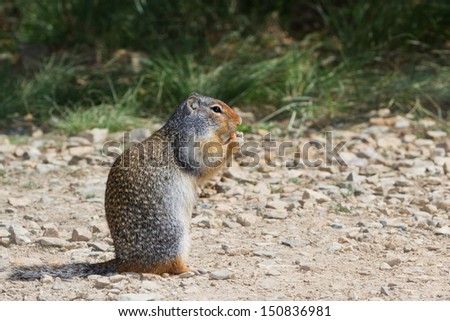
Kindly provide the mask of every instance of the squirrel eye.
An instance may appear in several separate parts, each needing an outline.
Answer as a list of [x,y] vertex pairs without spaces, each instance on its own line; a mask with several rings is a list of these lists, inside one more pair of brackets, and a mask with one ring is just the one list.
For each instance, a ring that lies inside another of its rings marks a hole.
[[222,113],[222,110],[219,106],[215,105],[213,106],[211,106],[211,110],[216,113]]

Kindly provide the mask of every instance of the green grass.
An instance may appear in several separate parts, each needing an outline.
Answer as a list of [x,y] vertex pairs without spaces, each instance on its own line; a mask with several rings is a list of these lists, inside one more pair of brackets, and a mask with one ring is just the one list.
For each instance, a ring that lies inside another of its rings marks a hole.
[[[156,7],[157,0],[117,1],[68,0],[61,4],[48,0],[6,0],[5,4],[0,4],[0,17],[6,24],[0,27],[0,50],[24,58],[21,63],[8,58],[0,62],[0,126],[15,126],[15,120],[31,113],[37,125],[48,126],[72,134],[94,127],[104,127],[114,131],[138,127],[140,117],[158,117],[163,120],[193,91],[216,97],[242,109],[255,112],[256,118],[267,124],[280,118],[290,118],[289,129],[300,130],[308,120],[324,117],[331,119],[343,115],[348,119],[374,109],[387,107],[399,112],[431,116],[444,120],[450,107],[448,85],[450,81],[450,52],[447,45],[450,34],[450,4],[446,1],[399,1],[380,3],[357,0],[342,2],[323,0],[317,2],[280,0],[257,6],[251,1],[219,3],[196,0],[190,2],[172,1]],[[27,49],[21,49],[22,44],[41,45],[52,53],[34,68],[25,67]],[[138,70],[131,65],[130,56],[139,55]],[[124,56],[117,54],[116,49],[123,49]],[[242,127],[249,132],[254,127]]]

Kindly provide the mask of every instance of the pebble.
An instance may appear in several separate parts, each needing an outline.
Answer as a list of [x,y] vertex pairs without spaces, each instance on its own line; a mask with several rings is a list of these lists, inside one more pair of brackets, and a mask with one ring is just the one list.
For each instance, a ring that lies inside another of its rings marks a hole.
[[225,280],[233,278],[233,274],[231,271],[227,270],[219,270],[210,273],[210,279],[215,280]]
[[446,226],[439,228],[435,230],[435,234],[438,235],[450,235],[450,228],[449,226]]
[[56,277],[54,283],[52,287],[53,290],[64,290],[66,288],[64,284],[59,277]]
[[67,143],[69,147],[80,146],[87,146],[91,145],[91,140],[90,142],[87,138],[78,136],[71,136],[70,138],[69,136]]
[[450,210],[450,199],[446,200],[443,200],[438,202],[436,206],[437,206],[438,209],[443,210]]
[[343,225],[338,223],[334,223],[330,225],[333,229],[342,229],[343,227]]
[[60,236],[56,226],[54,223],[47,223],[43,225],[42,228],[44,231],[43,236],[46,237],[54,237],[59,238]]
[[94,286],[98,289],[102,289],[108,287],[111,283],[109,278],[107,277],[100,277],[95,280],[95,282]]
[[27,236],[29,236],[29,231],[24,228],[20,226],[16,225],[11,225],[8,230],[11,235],[11,239],[14,244],[21,245],[31,243],[31,239]]
[[110,282],[113,283],[118,283],[122,281],[127,280],[127,276],[119,274],[115,274],[117,275],[113,275],[109,277]]
[[109,244],[102,242],[90,242],[89,241],[88,246],[92,247],[95,251],[107,252],[111,250],[111,246]]
[[447,133],[443,131],[429,130],[426,133],[428,137],[432,138],[433,139],[439,139],[447,137]]
[[13,206],[18,207],[24,207],[30,204],[31,204],[31,200],[29,198],[23,197],[17,198],[13,197],[9,197],[11,198],[8,198],[8,203]]
[[380,290],[380,293],[383,295],[389,296],[389,291],[388,287],[384,286],[382,286]]
[[87,229],[83,227],[81,227],[73,229],[71,240],[74,241],[89,241],[92,237],[92,233]]
[[38,164],[36,167],[36,172],[40,174],[46,174],[50,172],[54,171],[58,169],[58,166],[57,166],[53,164]]
[[266,206],[266,208],[271,209],[280,210],[282,211],[288,207],[288,203],[280,200],[277,200],[273,201],[269,201]]
[[86,139],[90,142],[95,144],[104,142],[107,138],[109,130],[105,128],[92,128],[94,129],[84,131],[78,134],[80,137],[84,137]]
[[388,263],[384,262],[380,265],[379,269],[382,270],[391,270],[392,268]]
[[394,258],[384,261],[391,267],[393,267],[400,264],[401,262],[402,261],[398,258]]
[[[156,281],[144,280],[141,285],[141,289],[142,288],[148,291],[152,291],[160,288],[160,284],[157,282]],[[186,271],[185,273],[187,273]]]
[[280,243],[283,245],[285,245],[293,248],[296,247],[297,247],[309,245],[312,243],[308,240],[294,239],[291,240],[284,240]]
[[254,193],[264,196],[270,195],[271,194],[271,190],[269,185],[268,184],[263,182],[259,182],[255,187],[254,185]]
[[196,275],[197,274],[193,271],[189,271],[185,272],[179,275],[179,278],[190,278]]
[[275,252],[267,251],[255,251],[254,250],[253,255],[260,257],[264,257],[271,258],[275,257]]
[[333,243],[329,245],[328,250],[329,252],[334,253],[342,250],[343,248],[343,247],[340,243],[334,242]]
[[130,293],[126,294],[121,294],[117,296],[117,301],[154,301],[159,299],[159,296],[156,294],[147,294],[133,293]]
[[219,228],[223,226],[223,221],[221,219],[217,219],[211,218],[213,219],[208,219],[204,224],[206,227],[211,228]]
[[70,247],[70,243],[65,240],[59,238],[49,237],[42,237],[38,239],[38,241],[42,246],[49,247],[69,248]]
[[82,156],[93,152],[96,149],[92,146],[77,146],[75,147],[70,147],[68,150],[69,154],[73,156]]
[[40,282],[43,283],[53,283],[54,280],[52,276],[48,275],[42,275],[40,279]]
[[233,229],[240,228],[242,225],[236,222],[231,221],[227,220],[224,220],[223,222],[223,226],[228,228]]
[[286,219],[288,216],[288,212],[284,210],[268,210],[264,212],[264,218],[271,219]]
[[281,272],[275,269],[269,269],[265,271],[264,274],[268,276],[280,276],[281,274]]
[[323,193],[307,189],[307,190],[304,191],[302,198],[304,200],[313,200],[319,202],[317,203],[322,203],[331,201],[331,199]]

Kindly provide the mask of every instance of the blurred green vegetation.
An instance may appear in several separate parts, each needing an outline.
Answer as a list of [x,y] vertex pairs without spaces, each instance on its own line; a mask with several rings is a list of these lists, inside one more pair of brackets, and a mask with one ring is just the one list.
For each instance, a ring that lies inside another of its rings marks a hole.
[[445,118],[450,106],[450,2],[443,0],[427,1],[423,0],[399,1],[328,0],[310,1],[278,0],[261,2],[253,0],[171,1],[145,0],[3,0],[0,4],[0,121],[11,125],[11,120],[30,113],[37,123],[73,133],[87,128],[102,127],[118,130],[134,126],[140,117],[166,116],[191,92],[195,91],[221,99],[242,109],[254,111],[258,119],[269,120],[275,117],[289,117],[294,111],[300,120],[318,116],[332,118],[337,115],[353,117],[374,109],[386,107],[403,112],[412,111]]

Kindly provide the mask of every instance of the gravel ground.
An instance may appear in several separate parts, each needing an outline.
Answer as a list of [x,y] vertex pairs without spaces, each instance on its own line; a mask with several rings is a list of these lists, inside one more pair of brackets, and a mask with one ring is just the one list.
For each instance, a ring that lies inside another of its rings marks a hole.
[[[281,141],[292,141],[294,147],[286,149],[287,157],[277,157],[276,148],[259,147],[257,151],[262,160],[254,167],[242,166],[251,159],[241,155],[233,165],[203,187],[193,215],[191,230],[192,245],[189,263],[199,270],[176,276],[164,277],[147,274],[127,273],[67,280],[46,276],[34,281],[11,281],[3,279],[0,284],[0,300],[450,300],[450,140],[447,133],[436,129],[436,123],[429,119],[414,120],[390,114],[388,110],[381,110],[364,123],[342,129],[331,129],[335,145],[340,141],[347,141],[339,153],[347,166],[325,164],[314,168],[293,164],[293,154],[297,147],[313,140],[315,147],[310,150],[310,160],[324,159],[325,132],[308,131],[302,138],[281,137],[280,130],[272,130],[272,138],[279,145]],[[11,137],[0,136],[0,267],[16,264],[66,263],[82,261],[99,262],[113,257],[112,243],[104,217],[103,200],[108,168],[100,165],[107,158],[99,153],[105,140],[119,138],[118,134],[110,135],[104,130],[92,130],[75,137],[60,137],[45,135],[38,131],[29,139],[18,144],[10,144]],[[256,135],[246,134],[246,141],[267,141],[266,131],[260,129]],[[132,132],[132,139],[147,136],[149,131],[142,129]],[[277,167],[267,165],[268,155]]]

